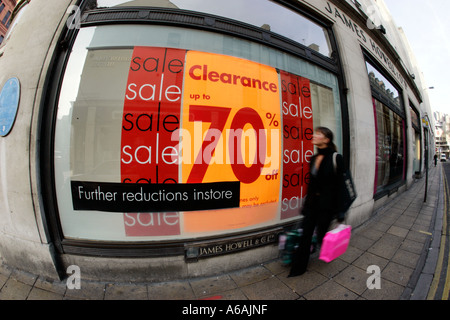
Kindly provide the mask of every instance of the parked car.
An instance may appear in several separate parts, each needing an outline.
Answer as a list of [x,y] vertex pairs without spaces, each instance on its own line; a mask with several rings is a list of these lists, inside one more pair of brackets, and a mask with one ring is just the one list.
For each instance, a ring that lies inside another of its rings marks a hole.
[[445,154],[441,154],[440,159],[441,162],[446,162],[446,155]]

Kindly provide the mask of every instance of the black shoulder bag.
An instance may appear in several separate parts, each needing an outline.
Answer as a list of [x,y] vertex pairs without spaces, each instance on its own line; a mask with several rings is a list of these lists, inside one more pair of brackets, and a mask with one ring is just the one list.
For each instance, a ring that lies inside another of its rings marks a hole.
[[[346,170],[343,174],[343,183],[344,183],[342,195],[343,208],[342,208],[344,212],[347,212],[351,205],[355,200],[357,196],[356,190],[354,184],[350,170]],[[336,159],[337,153],[333,153],[333,162],[335,173],[337,169],[337,164]]]

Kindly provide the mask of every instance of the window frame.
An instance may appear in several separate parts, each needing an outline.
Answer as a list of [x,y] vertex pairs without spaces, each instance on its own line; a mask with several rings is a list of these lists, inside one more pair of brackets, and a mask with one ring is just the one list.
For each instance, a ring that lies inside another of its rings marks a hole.
[[7,24],[12,12],[8,10],[4,17],[3,16],[2,24],[6,26],[7,26]]
[[[374,68],[398,91],[399,101],[399,107],[386,98],[383,92],[370,83],[369,74],[367,72],[367,78],[369,82],[370,86],[372,99],[376,100],[395,114],[401,118],[403,125],[402,131],[403,137],[403,148],[406,150],[403,165],[403,176],[400,181],[385,185],[381,190],[377,192],[377,186],[375,183],[378,173],[378,169],[376,165],[376,169],[374,183],[374,200],[377,200],[387,195],[391,195],[397,191],[399,187],[406,184],[406,175],[408,163],[408,154],[407,123],[406,108],[403,96],[403,88],[394,80],[380,63],[375,60],[367,51],[363,49],[364,63],[369,63]],[[378,127],[375,104],[374,107],[374,117],[375,125]],[[376,149],[378,145],[378,140],[376,140]],[[379,137],[374,133],[375,139]]]

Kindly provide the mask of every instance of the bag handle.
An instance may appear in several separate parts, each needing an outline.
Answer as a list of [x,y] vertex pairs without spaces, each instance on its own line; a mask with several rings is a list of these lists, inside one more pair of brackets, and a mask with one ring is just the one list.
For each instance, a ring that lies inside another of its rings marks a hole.
[[337,168],[337,161],[336,163],[337,152],[334,152],[333,155],[333,163],[334,171],[336,174]]

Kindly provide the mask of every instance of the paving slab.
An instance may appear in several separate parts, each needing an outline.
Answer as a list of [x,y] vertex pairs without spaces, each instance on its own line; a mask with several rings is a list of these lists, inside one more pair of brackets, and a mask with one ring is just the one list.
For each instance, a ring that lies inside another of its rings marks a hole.
[[145,286],[133,284],[119,284],[111,283],[106,285],[105,294],[104,300],[147,300],[148,296],[147,287]]
[[0,289],[2,288],[7,281],[9,277],[10,276],[5,276],[7,275],[0,274]]
[[391,260],[391,261],[410,268],[413,269],[415,268],[419,260],[420,256],[419,254],[412,253],[405,250],[399,249],[396,253]]
[[405,238],[409,231],[409,229],[404,228],[394,225],[390,227],[387,232],[387,233],[400,237]]
[[407,239],[405,239],[399,249],[401,249],[410,252],[415,253],[420,255],[422,252],[424,248],[424,243],[419,242]]
[[41,289],[59,294],[64,295],[67,289],[67,286],[66,281],[49,280],[39,276],[34,284],[34,287]]
[[28,296],[27,300],[63,300],[64,295],[49,291],[48,291],[35,287],[34,286]]
[[228,274],[221,276],[190,280],[190,284],[193,290],[196,297],[204,298],[215,294],[237,288],[236,284]]
[[232,279],[233,279],[237,286],[241,287],[244,286],[264,280],[269,278],[273,275],[272,274],[268,269],[263,267],[264,266],[258,266],[256,267],[242,270],[238,272],[232,273],[230,275]]
[[357,235],[352,235],[349,245],[357,248],[363,251],[365,251],[373,246],[374,243],[380,239],[373,240],[375,239],[366,238],[365,234],[355,234]]
[[387,266],[383,269],[381,275],[382,279],[386,279],[390,281],[398,284],[402,286],[406,287],[411,276],[414,270],[414,269],[403,266],[397,263],[391,262],[389,262]]
[[332,280],[329,280],[323,284],[315,289],[308,293],[304,296],[306,300],[358,300],[358,295],[341,285]]
[[379,289],[373,288],[375,289],[366,289],[362,295],[363,299],[372,300],[399,300],[405,288],[402,286],[382,278],[381,279],[381,288]]
[[156,283],[147,285],[148,297],[151,300],[188,300],[196,298],[193,290],[189,282],[168,282],[164,283]]
[[384,258],[387,259],[391,259],[394,255],[402,243],[403,239],[403,238],[390,234],[386,234],[376,242],[375,241],[374,245],[367,250],[369,252]]
[[105,293],[105,283],[99,282],[89,281],[81,281],[81,285],[80,289],[67,289],[64,298],[69,300],[74,299],[79,300],[77,299],[84,300],[103,300]]
[[369,267],[374,265],[379,267],[381,271],[388,264],[389,260],[376,255],[369,252],[365,252],[355,261],[352,264],[357,267],[363,270],[367,270]]
[[315,259],[311,261],[308,267],[308,270],[317,272],[328,278],[332,278],[338,274],[348,266],[350,264],[339,258],[338,258],[328,263]]
[[10,277],[7,281],[2,288],[0,292],[0,300],[26,300],[32,288],[33,287],[29,285]]
[[249,300],[297,300],[300,296],[284,283],[276,277],[271,277],[271,278],[240,288],[246,296],[247,296]]
[[303,276],[299,277],[295,277],[289,278],[287,277],[288,273],[284,274],[284,277],[279,277],[282,282],[283,282],[291,289],[300,296],[304,296],[306,294],[324,283],[330,279],[315,271],[307,271]]
[[350,265],[335,277],[332,279],[337,283],[357,294],[360,295],[367,289],[367,280],[369,276],[366,271],[352,265]]

